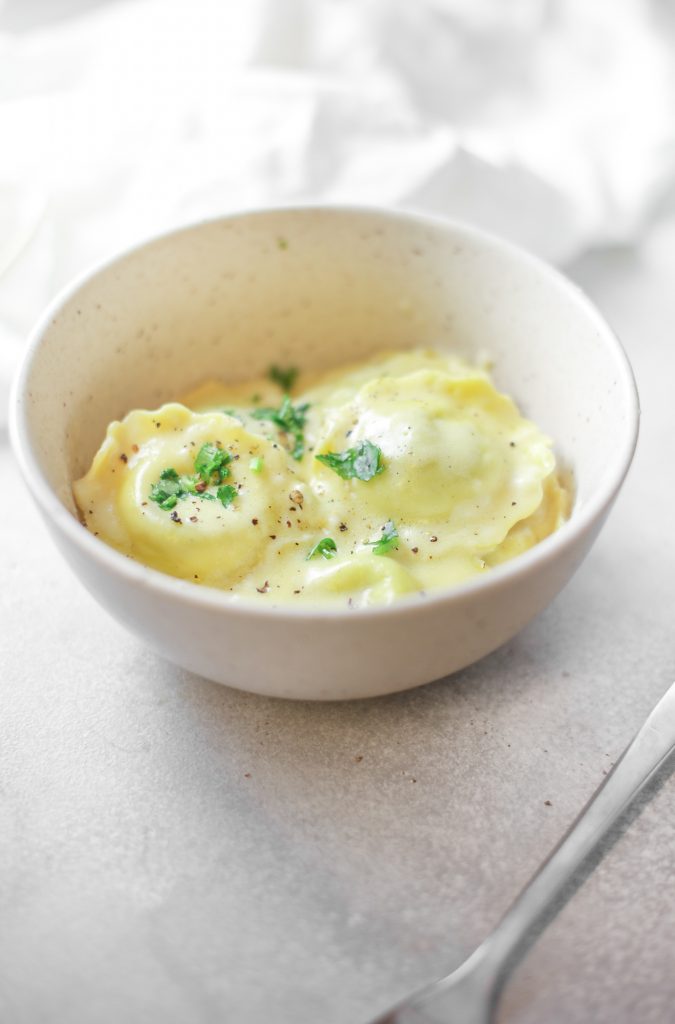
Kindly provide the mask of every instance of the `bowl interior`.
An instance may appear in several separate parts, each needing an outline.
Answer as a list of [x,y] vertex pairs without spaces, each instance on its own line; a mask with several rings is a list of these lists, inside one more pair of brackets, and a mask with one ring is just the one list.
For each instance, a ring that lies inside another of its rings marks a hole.
[[612,334],[581,293],[557,274],[520,251],[464,226],[382,211],[307,208],[249,214],[199,225],[153,241],[109,264],[69,291],[39,326],[17,390],[20,429],[49,485],[72,513],[71,481],[84,473],[110,422],[136,407],[155,407],[209,377],[241,380],[264,372],[272,362],[310,368],[331,367],[382,349],[426,345],[444,347],[474,359],[485,354],[492,360],[496,384],[515,398],[523,411],[554,438],[558,454],[574,473],[577,508],[614,481],[621,463],[629,460],[635,433],[635,393],[630,370]]

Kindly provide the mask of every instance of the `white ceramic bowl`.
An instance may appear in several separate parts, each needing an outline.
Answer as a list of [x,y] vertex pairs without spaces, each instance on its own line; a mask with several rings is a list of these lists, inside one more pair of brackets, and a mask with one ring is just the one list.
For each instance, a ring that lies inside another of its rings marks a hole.
[[[114,616],[166,658],[208,678],[258,693],[296,698],[337,699],[371,696],[412,687],[449,674],[485,655],[513,636],[557,594],[587,553],[619,489],[632,458],[638,429],[638,402],[631,369],[616,338],[591,303],[563,276],[519,249],[465,225],[392,211],[314,207],[256,212],[204,223],[158,238],[85,275],[57,299],[36,327],[13,391],[12,438],[26,481],[58,546],[86,587]],[[154,407],[214,375],[240,380],[264,372],[272,362],[324,369],[387,347],[441,345],[472,358],[485,352],[493,359],[496,384],[515,398],[524,412],[555,439],[558,455],[573,474],[577,494],[571,518],[558,532],[516,559],[454,589],[403,599],[392,607],[361,610],[289,608],[233,600],[229,595],[164,575],[128,559],[95,538],[77,521],[70,484],[87,469],[109,422],[136,407]]]

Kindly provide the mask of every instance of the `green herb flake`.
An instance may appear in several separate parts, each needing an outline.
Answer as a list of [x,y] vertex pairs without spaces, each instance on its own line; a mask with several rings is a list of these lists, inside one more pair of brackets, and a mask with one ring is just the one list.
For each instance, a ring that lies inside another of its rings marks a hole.
[[166,468],[160,475],[159,481],[152,486],[149,496],[150,499],[158,504],[160,508],[167,511],[173,509],[177,503],[178,499],[184,495],[184,488],[181,479],[173,468]]
[[319,555],[326,559],[331,559],[337,555],[337,547],[335,541],[331,538],[327,537],[322,539],[312,547],[305,560],[309,560]]
[[[174,509],[179,499],[191,496],[212,501],[221,496],[207,491],[209,485],[219,485],[229,474],[228,464],[231,460],[231,455],[215,444],[205,443],[201,448],[194,462],[195,475],[180,475],[171,467],[164,469],[161,473],[158,482],[152,486],[149,498],[158,504],[161,509],[168,511]],[[226,503],[231,503],[232,497]]]
[[373,547],[373,554],[378,555],[385,555],[398,548],[399,544],[399,535],[395,525],[392,520],[389,520],[383,525],[381,537],[377,540],[368,542],[368,545]]
[[[194,471],[207,486],[213,482],[220,484],[229,474],[228,464],[231,460],[230,454],[216,445],[206,442],[201,448],[194,462]],[[215,480],[211,481],[213,476]]]
[[363,481],[370,480],[384,471],[385,465],[380,448],[367,439],[357,446],[340,453],[333,452],[317,455],[316,459],[333,470],[344,479],[358,478]]
[[292,390],[299,373],[298,369],[294,367],[282,368],[272,364],[268,371],[268,376],[270,380],[278,385],[284,393],[288,393]]
[[293,446],[288,448],[294,460],[300,460],[303,456],[305,447],[304,430],[307,410],[309,409],[309,403],[304,403],[294,406],[287,394],[278,409],[268,407],[252,410],[252,416],[259,420],[269,420],[277,426],[281,433],[293,441]]
[[220,500],[224,507],[227,507],[231,505],[237,495],[237,490],[232,484],[226,484],[219,487],[216,494],[217,499]]
[[288,249],[288,240],[282,236],[277,237],[277,245],[279,249],[283,251]]
[[249,465],[252,472],[257,473],[261,473],[263,469],[264,465],[264,459],[261,457],[253,457],[250,461]]

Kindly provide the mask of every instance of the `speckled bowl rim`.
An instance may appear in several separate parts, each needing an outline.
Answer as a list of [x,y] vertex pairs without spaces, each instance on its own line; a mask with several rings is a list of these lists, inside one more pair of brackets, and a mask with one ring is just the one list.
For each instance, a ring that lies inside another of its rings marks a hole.
[[[25,481],[40,509],[68,538],[105,571],[120,575],[143,588],[185,601],[197,607],[221,609],[228,615],[258,616],[261,620],[351,620],[356,616],[377,619],[422,612],[431,606],[460,604],[467,596],[508,587],[512,580],[534,573],[573,543],[607,511],[625,479],[635,451],[639,430],[640,408],[635,376],[625,351],[614,331],[581,288],[552,266],[516,244],[458,219],[371,205],[308,203],[253,208],[193,222],[147,238],[106,258],[76,277],[55,296],[32,330],[10,394],[9,424],[11,443]],[[29,440],[26,394],[33,363],[45,333],[57,313],[85,285],[102,272],[162,240],[194,232],[213,224],[265,216],[275,212],[307,214],[312,211],[351,215],[369,214],[397,221],[455,233],[530,266],[561,291],[589,318],[615,364],[622,387],[616,392],[626,404],[626,428],[601,484],[557,531],[527,551],[491,569],[490,573],[452,586],[404,596],[389,605],[356,608],[326,605],[293,607],[280,604],[267,604],[164,574],[122,554],[94,536],[62,505],[41,470]]]

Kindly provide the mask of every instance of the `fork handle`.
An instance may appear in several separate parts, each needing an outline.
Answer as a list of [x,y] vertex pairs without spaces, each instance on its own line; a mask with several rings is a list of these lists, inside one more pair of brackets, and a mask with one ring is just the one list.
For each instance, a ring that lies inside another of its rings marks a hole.
[[559,843],[510,907],[495,929],[475,953],[493,976],[499,977],[528,935],[570,881],[577,870],[607,834],[628,806],[675,748],[675,684],[673,684],[655,707],[623,754]]

